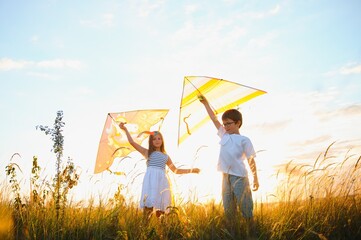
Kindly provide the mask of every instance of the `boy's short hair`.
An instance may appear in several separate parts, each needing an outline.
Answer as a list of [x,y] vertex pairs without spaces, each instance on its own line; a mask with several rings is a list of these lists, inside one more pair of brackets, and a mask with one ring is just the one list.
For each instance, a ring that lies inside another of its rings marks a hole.
[[241,127],[243,122],[242,117],[242,116],[241,112],[236,109],[230,109],[226,111],[225,111],[222,116],[222,120],[229,119],[230,119],[236,122],[240,121],[240,125],[239,128]]

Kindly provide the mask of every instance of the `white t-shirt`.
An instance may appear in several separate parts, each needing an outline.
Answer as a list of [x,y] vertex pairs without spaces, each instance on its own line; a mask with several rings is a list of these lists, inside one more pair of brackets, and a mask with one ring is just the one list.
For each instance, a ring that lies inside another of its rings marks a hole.
[[219,143],[220,145],[220,151],[217,169],[221,172],[226,173],[233,175],[242,177],[246,177],[248,173],[245,165],[245,161],[251,157],[255,157],[255,152],[252,144],[249,138],[245,136],[238,134],[227,134],[223,126],[218,129],[218,135],[221,139]]

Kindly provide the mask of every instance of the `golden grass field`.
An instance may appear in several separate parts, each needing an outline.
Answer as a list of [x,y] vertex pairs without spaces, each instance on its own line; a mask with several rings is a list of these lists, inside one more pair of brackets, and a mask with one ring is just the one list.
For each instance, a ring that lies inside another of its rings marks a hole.
[[31,196],[22,196],[16,174],[20,166],[13,164],[9,164],[6,169],[7,181],[1,184],[0,207],[0,239],[323,239],[361,239],[361,197],[360,192],[361,180],[360,156],[352,155],[344,158],[343,162],[333,163],[327,149],[310,165],[295,164],[291,161],[278,172],[279,185],[273,196],[276,201],[272,202],[263,202],[255,201],[254,206],[254,231],[247,235],[247,224],[241,216],[235,216],[233,229],[224,221],[222,204],[211,201],[207,203],[201,203],[196,200],[186,202],[178,201],[169,209],[169,213],[159,219],[153,215],[147,221],[143,217],[143,212],[137,207],[139,203],[129,203],[121,192],[123,186],[119,186],[118,191],[106,201],[101,200],[96,205],[94,199],[89,201],[86,207],[68,201],[66,197],[69,191],[76,191],[77,176],[68,168],[62,171],[59,178],[61,182],[60,189],[61,195],[56,202],[56,191],[45,191],[52,186],[45,186],[40,184],[39,174],[40,168],[37,164],[37,160],[34,156],[31,180],[33,188]]

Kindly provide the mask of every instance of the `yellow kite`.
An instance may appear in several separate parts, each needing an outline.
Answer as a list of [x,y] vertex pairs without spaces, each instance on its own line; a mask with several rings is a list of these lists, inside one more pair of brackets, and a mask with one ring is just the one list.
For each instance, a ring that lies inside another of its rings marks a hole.
[[148,134],[142,134],[143,132],[150,131],[153,126],[159,123],[158,130],[159,130],[163,121],[169,110],[167,109],[153,109],[149,110],[139,110],[115,113],[108,113],[99,144],[94,173],[100,173],[106,170],[112,165],[115,158],[124,157],[135,150],[129,143],[125,134],[119,127],[119,122],[126,122],[129,131],[133,138],[138,144],[142,143],[144,139],[148,137]]
[[254,88],[230,81],[216,78],[203,76],[184,76],[182,97],[180,106],[178,136],[178,145],[182,143],[189,136],[203,125],[210,119],[203,107],[198,98],[201,95],[205,96],[216,114],[222,113],[231,108],[235,108],[239,105],[267,92]]

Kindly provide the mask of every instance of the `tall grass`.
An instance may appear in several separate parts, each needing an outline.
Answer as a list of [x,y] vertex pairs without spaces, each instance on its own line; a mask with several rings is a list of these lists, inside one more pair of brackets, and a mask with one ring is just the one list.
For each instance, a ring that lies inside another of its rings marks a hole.
[[[176,201],[175,205],[170,207],[168,213],[160,218],[153,215],[148,219],[144,219],[142,212],[133,201],[128,201],[122,190],[125,186],[120,185],[115,193],[106,200],[91,198],[86,206],[82,204],[70,201],[66,197],[70,190],[76,187],[78,176],[70,159],[64,166],[59,165],[58,177],[53,178],[53,182],[47,182],[40,178],[40,167],[35,156],[31,175],[31,196],[22,196],[19,183],[17,177],[21,167],[11,160],[6,169],[7,181],[0,184],[0,239],[247,239],[247,225],[244,219],[238,213],[234,218],[235,229],[230,227],[224,219],[223,205],[212,200],[206,203],[201,203],[195,198],[187,201],[183,199]],[[278,171],[276,176],[279,182],[278,188],[273,195],[277,201],[273,202],[255,202],[254,207],[255,233],[253,239],[361,239],[361,195],[360,162],[361,156],[346,154],[341,162],[338,156],[331,155],[333,143],[327,149],[314,160],[313,164],[302,164],[291,161]]]
[[[121,188],[106,201],[99,200],[95,205],[95,199],[91,199],[87,207],[70,201],[62,208],[62,221],[60,227],[55,209],[55,203],[51,194],[44,192],[45,186],[41,186],[36,176],[37,163],[34,158],[32,176],[33,192],[42,193],[27,199],[19,194],[17,186],[16,172],[21,170],[15,165],[9,165],[13,171],[8,183],[2,182],[0,200],[0,239],[7,239],[238,239],[246,237],[246,222],[239,216],[235,216],[234,221],[238,229],[232,232],[225,220],[222,205],[213,201],[202,203],[195,201],[182,202],[170,208],[167,215],[159,219],[152,215],[149,221],[144,221],[142,211],[137,207],[137,203],[126,202],[126,196],[121,194]],[[329,159],[333,159],[325,153],[316,159],[313,165],[303,165],[290,162],[284,168],[282,174],[278,172],[279,187],[275,194],[277,201],[271,203],[261,202],[255,202],[255,223],[256,239],[361,239],[361,230],[360,157],[354,156],[345,157],[344,161],[330,165]]]
[[346,155],[341,162],[337,156],[330,155],[330,150],[334,143],[332,143],[326,150],[326,151],[318,156],[313,165],[301,164],[290,162],[285,166],[282,176],[278,172],[280,180],[276,196],[279,199],[277,203],[267,205],[267,207],[262,210],[263,220],[265,216],[267,222],[264,226],[272,226],[269,236],[273,239],[357,239],[361,237],[361,181],[360,177],[361,171],[360,162],[361,156],[351,155]]

